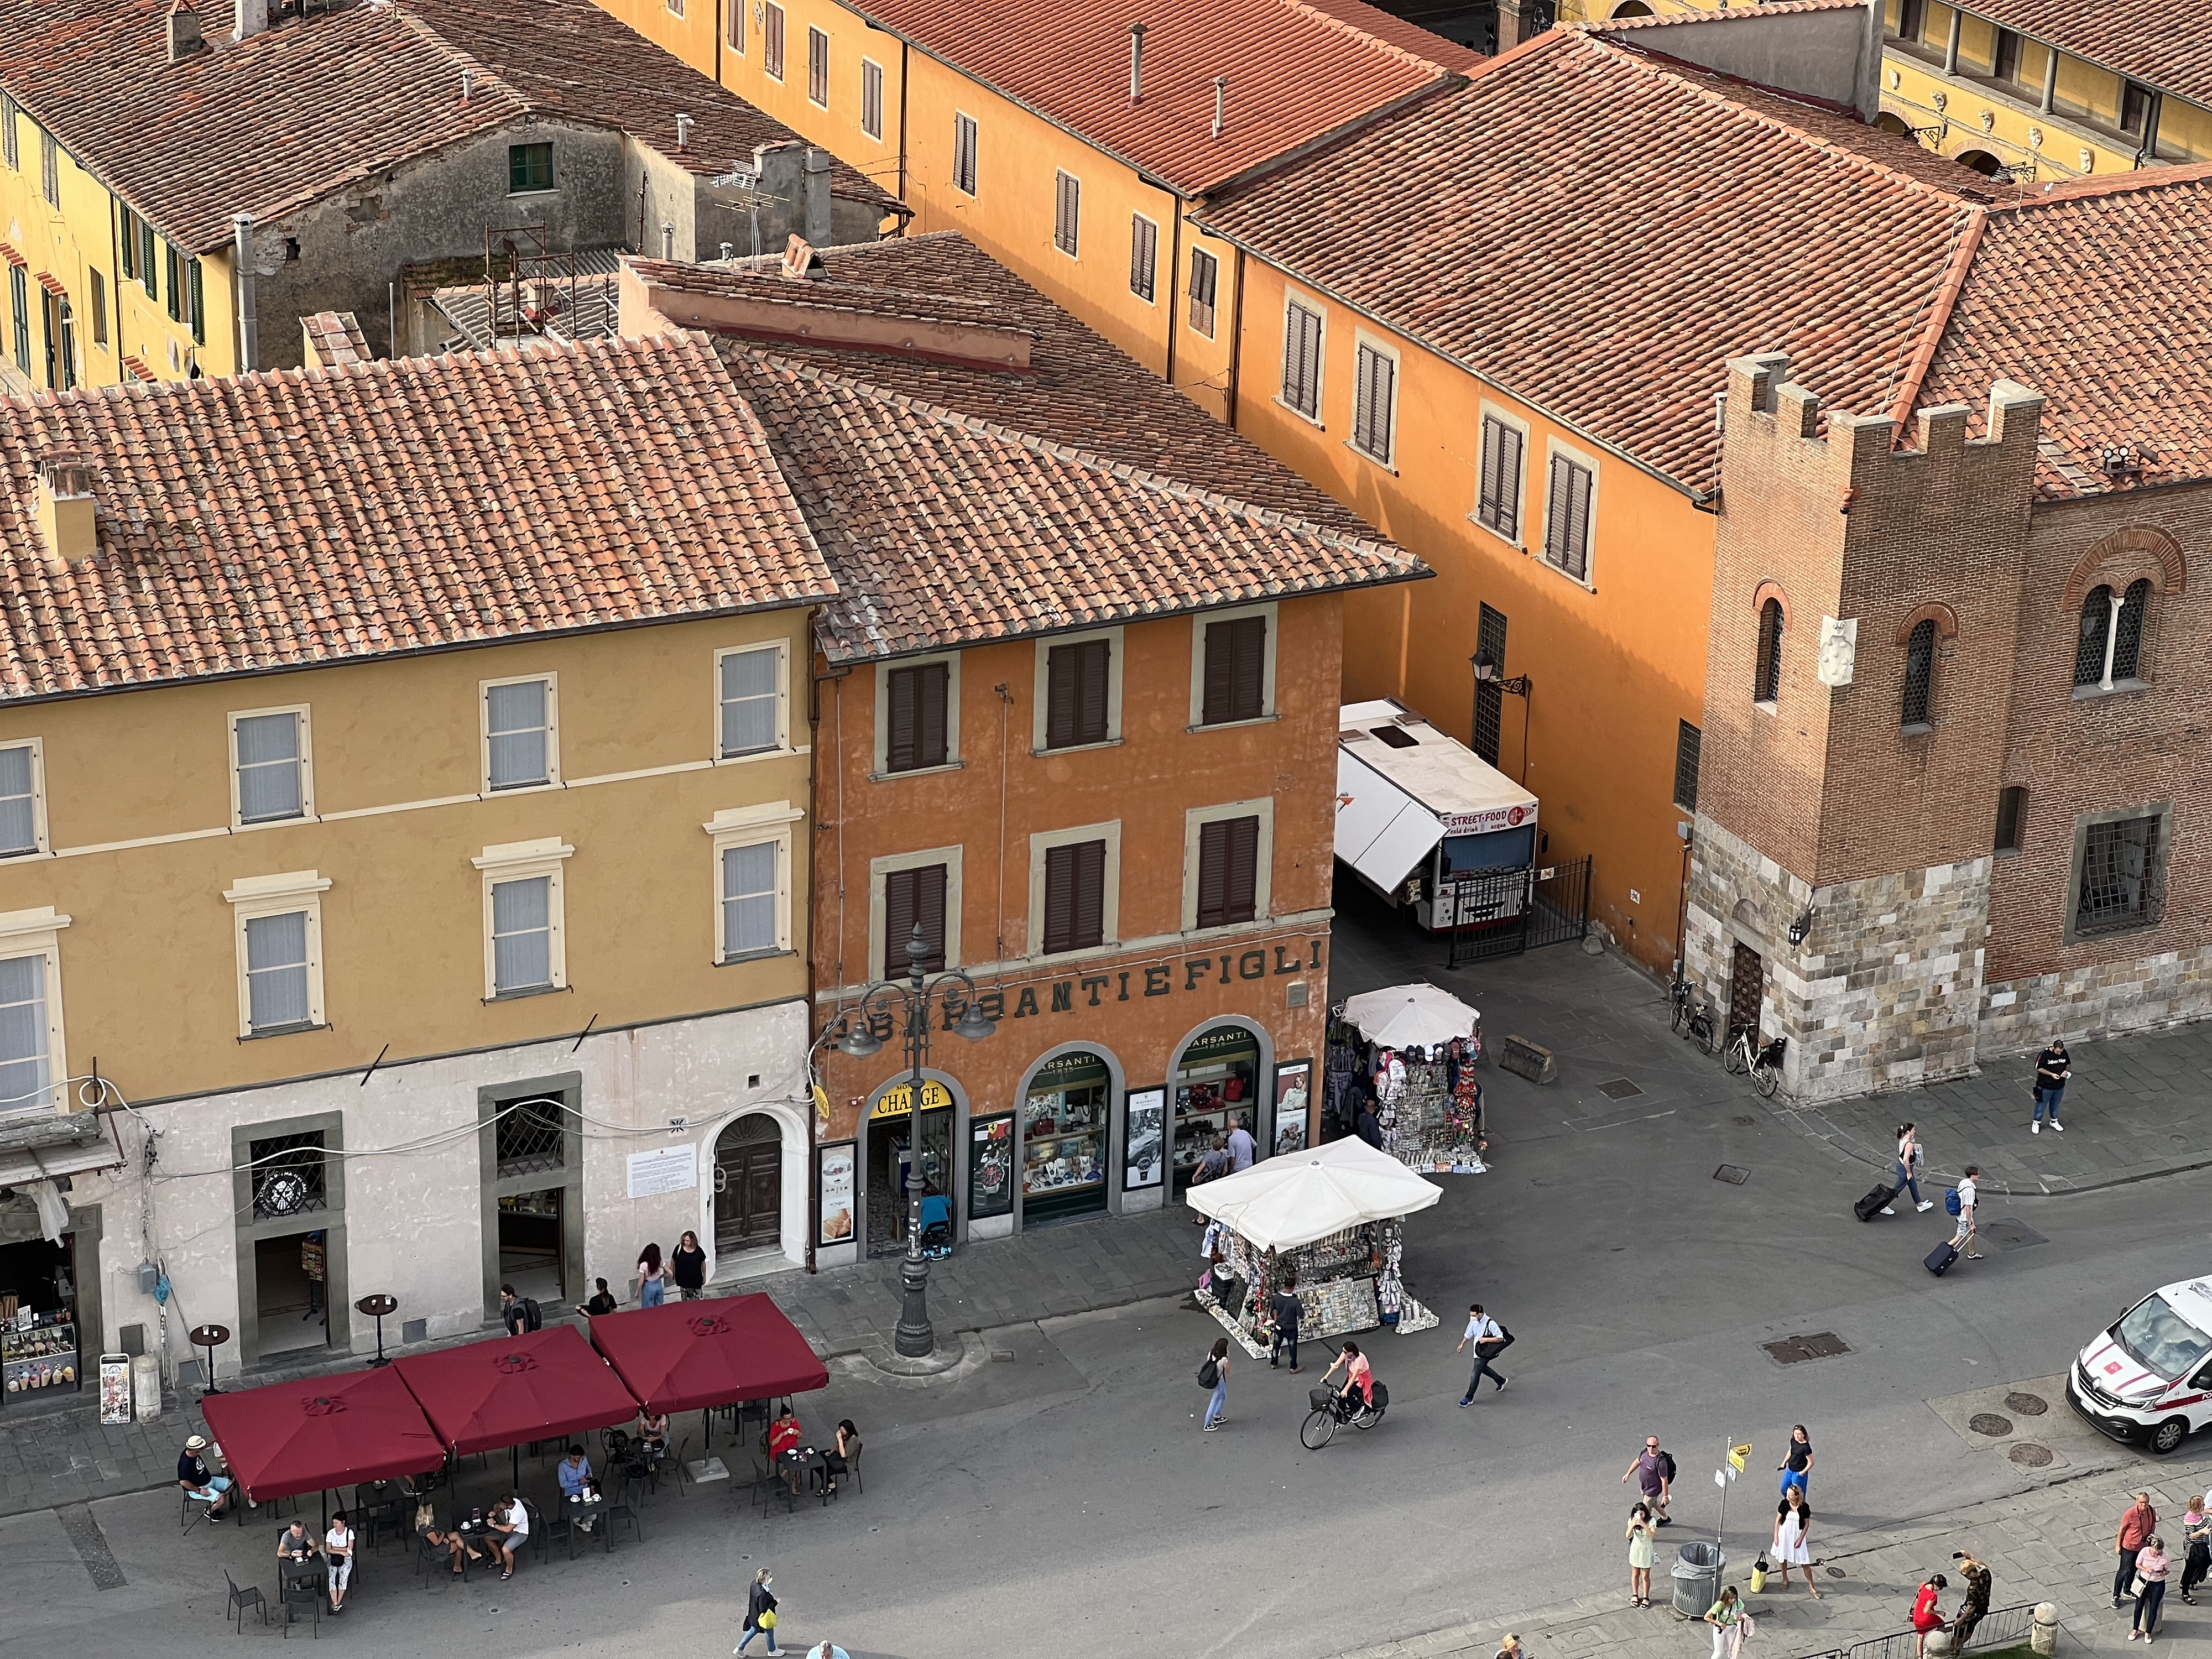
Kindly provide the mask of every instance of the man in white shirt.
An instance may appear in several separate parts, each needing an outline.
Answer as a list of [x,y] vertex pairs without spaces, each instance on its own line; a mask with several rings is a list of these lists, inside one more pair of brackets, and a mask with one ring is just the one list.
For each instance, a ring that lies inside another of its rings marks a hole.
[[1240,1115],[1228,1135],[1228,1149],[1231,1155],[1232,1173],[1249,1170],[1253,1165],[1256,1146],[1249,1129],[1248,1120]]
[[1499,1355],[1510,1340],[1499,1322],[1487,1316],[1481,1304],[1471,1304],[1466,1331],[1455,1352],[1465,1350],[1471,1342],[1474,1345],[1475,1364],[1466,1394],[1458,1403],[1462,1409],[1470,1404],[1485,1374],[1494,1379],[1498,1391],[1503,1391],[1508,1382],[1506,1377],[1494,1370],[1489,1362]]
[[1982,1260],[1980,1254],[1972,1248],[1975,1239],[1975,1209],[1977,1195],[1977,1179],[1980,1173],[1978,1165],[1969,1164],[1966,1168],[1956,1189],[1960,1206],[1957,1231],[1951,1243],[1954,1248],[1963,1249],[1969,1260]]

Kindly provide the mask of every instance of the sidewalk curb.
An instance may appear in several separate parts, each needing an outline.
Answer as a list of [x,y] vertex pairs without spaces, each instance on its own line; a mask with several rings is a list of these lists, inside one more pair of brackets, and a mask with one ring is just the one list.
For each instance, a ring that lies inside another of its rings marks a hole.
[[[2212,1167],[2212,1154],[2149,1168],[2079,1181],[2057,1176],[2034,1188],[2021,1187],[1985,1174],[1976,1178],[1985,1194],[2014,1199],[2051,1199],[2110,1189]],[[1869,1148],[1834,1124],[1817,1104],[1799,1106],[1770,1103],[1769,1111],[1792,1125],[1804,1138],[1829,1148],[1841,1157],[1887,1175],[1893,1172],[1897,1160],[1892,1152]],[[1929,1167],[1919,1178],[1926,1184],[1956,1185],[1961,1174]],[[1817,1120],[1822,1127],[1815,1130],[1807,1120]]]

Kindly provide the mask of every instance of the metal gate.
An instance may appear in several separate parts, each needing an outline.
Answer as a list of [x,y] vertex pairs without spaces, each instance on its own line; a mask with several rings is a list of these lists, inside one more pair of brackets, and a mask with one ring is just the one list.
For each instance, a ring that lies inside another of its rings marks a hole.
[[1583,938],[1588,933],[1588,896],[1591,861],[1588,857],[1570,864],[1468,872],[1438,890],[1441,902],[1448,893],[1452,909],[1449,965],[1455,968],[1468,963],[1516,955],[1528,949]]

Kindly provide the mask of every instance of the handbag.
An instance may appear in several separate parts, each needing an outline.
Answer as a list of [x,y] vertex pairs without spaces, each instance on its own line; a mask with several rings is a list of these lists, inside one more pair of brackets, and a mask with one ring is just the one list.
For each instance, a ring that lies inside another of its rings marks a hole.
[[1496,1358],[1516,1340],[1513,1335],[1499,1321],[1498,1328],[1501,1334],[1498,1337],[1483,1339],[1475,1344],[1475,1352],[1479,1358],[1486,1362]]
[[777,1613],[774,1608],[765,1610],[757,1617],[757,1625],[760,1629],[773,1631],[778,1624]]

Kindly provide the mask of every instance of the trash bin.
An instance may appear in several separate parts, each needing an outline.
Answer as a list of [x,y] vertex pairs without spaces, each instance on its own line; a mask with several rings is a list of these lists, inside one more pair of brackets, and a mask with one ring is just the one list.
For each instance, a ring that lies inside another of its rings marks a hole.
[[1674,1583],[1673,1610],[1693,1620],[1701,1619],[1717,1599],[1721,1576],[1725,1565],[1725,1556],[1719,1545],[1700,1542],[1682,1544],[1672,1571]]

